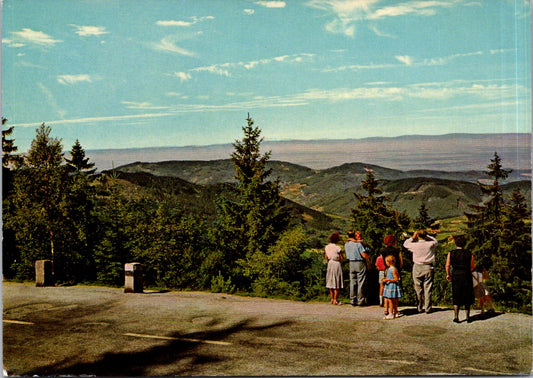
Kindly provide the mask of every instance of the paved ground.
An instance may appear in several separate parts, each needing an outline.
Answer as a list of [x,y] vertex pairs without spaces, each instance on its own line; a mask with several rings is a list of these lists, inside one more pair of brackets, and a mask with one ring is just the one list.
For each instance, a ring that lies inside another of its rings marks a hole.
[[473,323],[452,323],[452,310],[444,309],[431,314],[414,314],[411,308],[403,309],[407,315],[391,321],[382,320],[382,309],[376,306],[363,307],[335,306],[328,303],[311,303],[240,297],[231,295],[188,292],[125,294],[122,289],[83,286],[38,288],[29,284],[3,283],[3,365],[10,375],[85,375],[108,376],[205,375],[429,375],[441,374],[486,375],[530,374],[532,370],[532,317],[526,315],[502,314],[486,319],[477,318]]

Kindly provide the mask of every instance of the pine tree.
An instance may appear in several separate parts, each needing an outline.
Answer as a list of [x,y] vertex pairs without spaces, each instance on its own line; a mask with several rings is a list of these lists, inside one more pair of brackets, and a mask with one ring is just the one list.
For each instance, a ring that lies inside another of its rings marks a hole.
[[494,156],[484,173],[488,176],[493,179],[492,184],[486,184],[478,181],[478,186],[486,199],[481,205],[469,205],[475,212],[466,212],[467,220],[471,242],[470,244],[476,251],[479,262],[487,269],[492,266],[492,257],[494,253],[498,253],[500,246],[499,236],[503,228],[502,219],[504,204],[504,198],[501,186],[500,181],[506,179],[511,171],[503,169],[500,157],[495,151]]
[[242,262],[251,258],[256,253],[267,253],[270,246],[274,244],[288,223],[288,216],[279,192],[279,180],[268,181],[272,169],[266,169],[266,163],[270,158],[271,152],[261,154],[260,147],[262,140],[261,131],[258,127],[254,127],[254,122],[248,115],[247,126],[242,127],[244,135],[243,139],[232,144],[235,151],[230,155],[235,168],[236,185],[226,197],[219,199],[218,204],[219,223],[221,228],[217,240],[224,253],[224,266],[231,271],[230,275],[236,276],[237,284],[243,284],[243,270],[234,264],[238,261]]
[[[7,139],[13,133],[14,126],[4,130],[4,127],[7,122],[6,118],[2,117],[2,200],[3,202],[11,195],[13,188],[14,177],[16,169],[20,167],[22,160],[20,156],[16,154],[18,148],[14,143],[14,139]],[[16,246],[15,231],[6,226],[6,221],[9,216],[5,208],[2,214],[2,264],[4,277],[8,278],[12,278],[14,274],[12,267],[14,262],[19,258],[19,252]]]
[[361,183],[362,188],[367,194],[354,193],[356,204],[352,211],[352,229],[361,231],[365,240],[374,253],[381,247],[383,239],[386,234],[393,234],[398,237],[409,225],[410,219],[405,213],[401,213],[387,205],[388,198],[382,194],[379,184],[374,175],[373,169],[365,169],[367,173],[365,178]]
[[485,173],[493,180],[491,184],[477,183],[486,198],[482,204],[471,206],[474,212],[465,214],[468,220],[468,231],[469,241],[467,246],[474,254],[477,266],[488,269],[493,297],[497,301],[509,307],[515,307],[531,311],[531,232],[525,221],[530,222],[529,218],[530,214],[524,199],[520,192],[516,189],[506,201],[499,181],[506,179],[511,171],[503,169],[500,157],[496,152]]
[[517,263],[510,264],[511,275],[526,281],[531,281],[531,259],[532,243],[530,230],[531,222],[531,213],[527,206],[526,200],[517,186],[510,195],[508,203],[504,206],[504,213],[502,239],[502,249],[509,260]]
[[71,155],[71,159],[64,158],[67,163],[68,169],[76,173],[83,172],[88,175],[94,174],[96,170],[94,163],[89,163],[89,158],[86,158],[85,150],[82,147],[78,139],[76,139],[75,143],[72,147],[70,154]]
[[18,147],[14,143],[14,139],[9,139],[6,137],[10,137],[15,127],[12,126],[4,130],[3,126],[7,123],[7,119],[2,117],[2,167],[9,168],[18,165],[21,161],[21,157],[16,154]]
[[422,202],[419,209],[419,213],[418,217],[413,220],[413,225],[414,229],[426,229],[430,227],[434,221],[429,215],[429,213],[425,203],[423,202]]

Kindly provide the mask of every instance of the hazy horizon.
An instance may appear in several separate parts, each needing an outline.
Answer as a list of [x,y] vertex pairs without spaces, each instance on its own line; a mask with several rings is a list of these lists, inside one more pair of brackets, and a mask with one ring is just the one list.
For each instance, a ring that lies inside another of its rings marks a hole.
[[[358,162],[377,165],[393,169],[406,170],[425,169],[449,171],[484,170],[497,151],[502,160],[504,167],[516,170],[531,170],[531,133],[474,134],[462,133],[439,135],[408,135],[397,137],[380,137],[319,140],[263,141],[262,152],[272,151],[271,160],[284,161],[305,166],[314,169],[324,169],[347,163]],[[224,143],[202,146],[163,147],[87,150],[87,155],[100,171],[139,161],[144,162],[156,162],[172,160],[208,160],[229,159],[233,149],[231,143]]]

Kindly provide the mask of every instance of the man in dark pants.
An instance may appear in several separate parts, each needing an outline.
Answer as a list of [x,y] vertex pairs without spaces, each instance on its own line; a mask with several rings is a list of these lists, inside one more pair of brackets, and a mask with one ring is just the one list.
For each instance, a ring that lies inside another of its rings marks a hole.
[[361,232],[347,231],[348,239],[345,248],[346,257],[349,261],[350,277],[350,301],[353,306],[358,305],[365,305],[367,301],[363,290],[365,284],[367,272],[367,261],[370,256],[363,244],[363,240]]

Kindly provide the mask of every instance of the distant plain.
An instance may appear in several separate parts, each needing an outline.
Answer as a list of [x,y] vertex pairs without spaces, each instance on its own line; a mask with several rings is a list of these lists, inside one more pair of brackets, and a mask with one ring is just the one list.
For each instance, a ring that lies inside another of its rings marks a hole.
[[[265,139],[262,146],[264,152],[272,151],[271,160],[285,161],[314,169],[326,169],[346,163],[359,162],[400,170],[415,170],[420,169],[452,171],[485,170],[496,151],[502,159],[503,167],[515,170],[531,170],[531,133],[518,133],[516,134],[451,134],[432,136],[421,135],[384,138],[380,137],[359,139],[270,141]],[[117,167],[134,162],[156,162],[174,160],[210,160],[227,159],[233,151],[233,146],[230,143],[204,146],[163,147],[103,150],[88,150],[87,155],[100,171]]]

